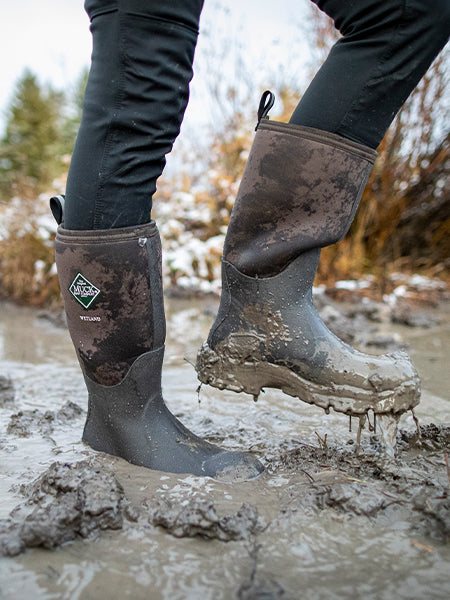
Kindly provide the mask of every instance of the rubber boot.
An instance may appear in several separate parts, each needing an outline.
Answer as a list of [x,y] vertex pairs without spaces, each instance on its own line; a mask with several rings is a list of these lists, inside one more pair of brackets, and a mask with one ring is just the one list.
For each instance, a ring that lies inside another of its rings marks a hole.
[[219,311],[208,338],[198,353],[196,369],[201,382],[217,387],[252,394],[256,400],[262,388],[277,388],[310,404],[361,417],[360,424],[364,423],[365,415],[371,410],[378,415],[398,415],[418,404],[420,395],[419,378],[407,354],[400,352],[378,356],[363,354],[346,345],[327,329],[313,306],[312,287],[318,264],[321,248],[339,241],[350,227],[376,155],[375,151],[336,135],[305,127],[275,122],[262,118],[258,125],[254,141],[229,224],[223,255],[223,286]]
[[[161,271],[161,247],[157,227],[153,221],[145,225],[108,230],[76,231],[58,228],[55,244],[56,262],[70,331],[89,393],[89,409],[82,439],[93,448],[123,458],[131,463],[162,471],[217,477],[245,479],[257,476],[262,470],[262,465],[250,454],[225,451],[200,439],[184,427],[167,408],[161,395],[161,371],[164,353],[165,327]],[[53,208],[59,204],[53,199]]]

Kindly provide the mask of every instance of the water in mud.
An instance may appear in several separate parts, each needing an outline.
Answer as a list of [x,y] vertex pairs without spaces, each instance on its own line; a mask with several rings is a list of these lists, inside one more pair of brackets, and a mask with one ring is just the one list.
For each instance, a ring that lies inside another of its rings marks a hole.
[[72,599],[85,598],[208,599],[387,598],[447,598],[449,594],[450,531],[447,453],[450,437],[450,399],[448,393],[448,358],[444,350],[450,339],[450,319],[445,305],[440,311],[441,324],[426,330],[387,325],[390,334],[400,334],[423,378],[423,399],[416,411],[422,427],[422,440],[418,440],[412,415],[401,417],[396,460],[380,460],[378,438],[364,428],[360,455],[355,456],[357,421],[350,432],[347,417],[333,413],[329,415],[271,389],[254,404],[250,396],[203,387],[199,394],[192,362],[213,318],[215,304],[171,301],[168,307],[168,340],[163,386],[169,406],[189,428],[209,440],[228,448],[252,450],[264,461],[267,470],[256,480],[235,484],[203,478],[165,474],[130,465],[120,459],[93,452],[79,441],[88,401],[67,331],[36,317],[36,311],[0,304],[0,549],[13,556],[0,558],[0,598]]

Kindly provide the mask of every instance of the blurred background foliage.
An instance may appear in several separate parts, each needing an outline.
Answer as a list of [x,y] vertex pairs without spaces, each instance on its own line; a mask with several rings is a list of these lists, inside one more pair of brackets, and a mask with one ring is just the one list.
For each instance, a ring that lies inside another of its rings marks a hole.
[[[380,291],[385,288],[392,272],[419,273],[448,280],[450,263],[450,195],[448,183],[450,167],[450,137],[445,125],[449,123],[448,79],[449,55],[445,50],[432,66],[395,120],[378,149],[379,155],[363,196],[359,210],[349,233],[343,241],[323,250],[316,283],[332,284],[338,279],[358,279],[370,273],[379,283]],[[234,42],[234,62],[231,76],[224,77],[221,67],[229,49],[226,42],[218,45],[212,30],[209,50],[198,61],[197,76],[202,77],[211,110],[210,124],[198,136],[184,130],[169,162],[171,166],[160,180],[154,203],[153,217],[158,221],[163,239],[165,281],[167,286],[177,286],[192,290],[217,291],[220,285],[220,256],[226,229],[252,141],[261,86],[255,82],[253,66],[245,62],[245,47],[240,53],[239,42]],[[26,70],[20,77],[7,111],[7,125],[0,145],[0,298],[42,306],[57,305],[60,301],[52,248],[55,230],[47,208],[49,195],[63,192],[68,166],[81,116],[83,94],[88,72],[82,73],[71,89],[63,92],[41,84],[32,72]],[[271,118],[287,122],[308,82],[301,81],[284,65],[275,72],[268,72],[263,87],[276,91],[278,112]],[[306,32],[311,48],[311,78],[326,56],[336,39],[336,33],[329,19],[312,6]]]

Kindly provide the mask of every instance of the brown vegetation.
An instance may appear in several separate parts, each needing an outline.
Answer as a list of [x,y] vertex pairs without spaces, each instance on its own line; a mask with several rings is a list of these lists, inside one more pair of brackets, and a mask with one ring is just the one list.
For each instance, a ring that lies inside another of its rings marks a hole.
[[409,99],[386,134],[378,149],[378,157],[364,193],[358,213],[347,237],[337,245],[324,250],[319,275],[322,280],[357,277],[369,271],[382,280],[389,271],[396,270],[407,272],[421,272],[428,275],[448,278],[450,263],[449,241],[450,223],[450,196],[448,181],[450,171],[449,136],[442,132],[442,115],[445,84],[445,57],[441,56],[433,65]]
[[20,211],[11,210],[8,220],[8,236],[0,241],[0,299],[10,300],[20,304],[28,304],[36,306],[50,306],[61,304],[59,286],[54,266],[53,235],[43,237],[39,230],[37,219],[39,215],[39,202],[35,200],[21,200]]

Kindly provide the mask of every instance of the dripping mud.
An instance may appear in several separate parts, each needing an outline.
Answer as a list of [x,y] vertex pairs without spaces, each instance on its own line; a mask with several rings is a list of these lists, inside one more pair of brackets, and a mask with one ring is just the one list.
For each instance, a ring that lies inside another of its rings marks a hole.
[[[420,423],[420,436],[410,413],[400,418],[396,459],[382,458],[378,435],[366,428],[362,431],[360,452],[356,453],[357,420],[349,432],[348,418],[333,412],[328,415],[277,391],[267,390],[254,405],[250,396],[203,387],[198,394],[192,362],[214,316],[214,304],[171,300],[168,307],[169,335],[163,387],[169,407],[195,432],[229,449],[251,449],[265,462],[266,470],[257,480],[235,483],[155,472],[127,464],[120,459],[93,452],[79,441],[88,403],[67,332],[52,322],[53,317],[3,304],[0,308],[0,494],[0,597],[71,598],[89,597],[178,598],[340,598],[353,596],[371,598],[449,597],[450,523],[449,477],[450,413],[445,348],[450,338],[450,317],[447,303],[422,309],[420,317],[385,318],[383,306],[366,303],[358,312],[354,305],[326,303],[320,308],[327,321],[344,340],[372,352],[407,348],[417,366],[423,381],[423,399],[416,412]],[[364,331],[367,339],[357,337]]]

